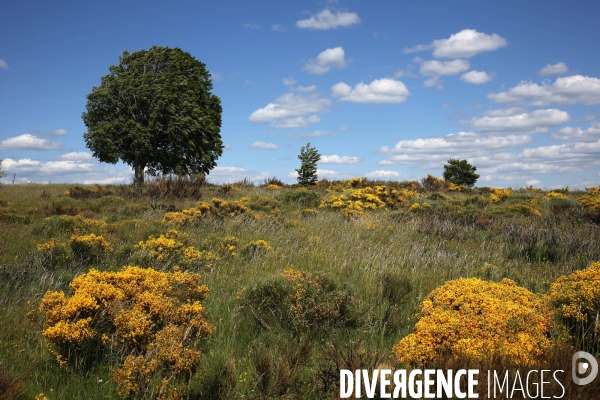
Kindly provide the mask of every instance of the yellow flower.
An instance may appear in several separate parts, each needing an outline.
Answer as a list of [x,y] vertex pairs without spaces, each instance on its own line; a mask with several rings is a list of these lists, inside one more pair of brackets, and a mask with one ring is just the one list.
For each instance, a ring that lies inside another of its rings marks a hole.
[[518,365],[529,366],[543,358],[553,344],[548,337],[552,320],[552,314],[542,296],[536,295],[506,279],[499,283],[485,281],[475,278],[463,278],[447,282],[436,289],[423,301],[414,333],[409,335],[396,344],[393,350],[398,356],[401,363],[420,365],[427,362],[436,361],[445,351],[450,351],[456,356],[463,355],[480,360],[496,355],[501,356]]

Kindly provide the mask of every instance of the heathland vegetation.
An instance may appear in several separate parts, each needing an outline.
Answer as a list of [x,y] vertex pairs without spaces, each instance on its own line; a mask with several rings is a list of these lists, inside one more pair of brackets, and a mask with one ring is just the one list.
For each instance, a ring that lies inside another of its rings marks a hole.
[[[598,317],[600,301],[600,190],[591,187],[584,191],[464,187],[430,176],[418,182],[379,182],[356,178],[346,181],[318,181],[315,186],[284,185],[274,178],[257,185],[247,181],[224,185],[209,185],[202,176],[155,178],[143,186],[1,185],[0,193],[0,393],[14,399],[187,398],[191,399],[334,398],[339,395],[339,369],[413,368],[417,367],[503,369],[515,368],[562,369],[570,373],[572,353],[578,348],[599,355]],[[598,381],[581,389],[564,376],[570,398],[596,398]]]

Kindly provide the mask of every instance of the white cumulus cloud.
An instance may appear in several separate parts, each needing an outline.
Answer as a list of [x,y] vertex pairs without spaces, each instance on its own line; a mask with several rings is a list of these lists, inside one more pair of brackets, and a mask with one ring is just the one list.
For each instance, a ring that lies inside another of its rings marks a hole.
[[545,110],[536,110],[532,112],[527,112],[515,113],[511,115],[487,116],[479,118],[473,118],[470,122],[470,126],[481,132],[508,132],[531,133],[546,133],[550,127],[555,127],[563,124],[567,122],[571,119],[569,114],[565,111],[554,109],[547,109]]
[[[287,93],[266,106],[258,109],[251,114],[248,119],[252,122],[262,123],[267,122],[272,122],[272,124],[293,125],[293,118],[310,114],[326,112],[331,108],[331,102],[329,99],[321,98],[316,93],[308,94],[303,94]],[[310,123],[311,116],[305,121]],[[313,122],[316,119],[312,118]]]
[[447,76],[456,75],[467,70],[470,68],[470,64],[467,60],[457,59],[458,60],[446,61],[433,60],[423,61],[419,71],[421,75],[426,76],[436,76],[449,75]]
[[253,142],[249,147],[251,148],[264,149],[278,149],[278,147],[276,144],[272,143],[268,143],[260,141],[255,141],[257,142]]
[[333,97],[337,97],[339,101],[347,101],[378,104],[385,103],[400,103],[406,101],[407,97],[410,93],[404,84],[400,81],[388,78],[377,79],[368,84],[362,82],[358,84],[353,88],[345,83],[342,82],[338,83],[331,88]]
[[498,103],[525,103],[537,106],[544,106],[552,103],[563,104],[580,104],[591,105],[600,104],[600,78],[577,75],[566,77],[560,77],[556,79],[554,83],[543,83],[540,85],[536,83],[523,81],[518,85],[506,91],[497,93],[490,93],[487,97],[490,101]]
[[300,28],[304,28],[322,30],[334,29],[338,27],[346,27],[360,22],[360,19],[356,13],[337,11],[339,12],[333,13],[329,9],[325,9],[320,12],[306,19],[297,21],[296,26]]
[[57,160],[66,161],[83,161],[92,160],[93,158],[92,154],[91,153],[83,152],[70,152],[62,155],[57,158]]
[[563,62],[559,62],[555,64],[548,64],[543,68],[539,71],[538,70],[539,75],[545,76],[550,75],[564,74],[568,72],[568,68],[566,64]]
[[334,48],[328,48],[319,54],[316,59],[310,59],[305,65],[304,70],[312,74],[321,75],[329,71],[332,67],[345,68],[345,50],[341,47],[336,47]]
[[275,127],[290,129],[294,129],[308,126],[312,124],[320,122],[321,120],[317,115],[311,115],[313,116],[305,117],[301,116],[274,121],[271,125]]
[[18,136],[5,139],[0,142],[0,149],[5,150],[41,150],[45,151],[50,150],[56,150],[62,148],[63,144],[62,142],[52,142],[48,140],[40,138],[30,134],[23,134]]
[[428,45],[421,44],[416,46],[404,49],[404,53],[410,53],[432,49],[434,49],[433,56],[437,58],[469,58],[477,54],[484,52],[494,51],[507,45],[507,40],[494,33],[490,35],[471,29],[465,29],[457,33],[453,34],[448,39],[437,39]]
[[360,162],[361,161],[359,157],[345,156],[339,156],[334,154],[334,155],[329,156],[325,155],[321,156],[320,160],[319,161],[320,163],[329,164],[355,164]]
[[583,129],[579,127],[566,127],[552,134],[551,139],[570,142],[594,142],[600,140],[600,123],[594,122],[591,126],[586,129]]
[[397,179],[402,177],[402,174],[400,172],[387,170],[375,170],[369,172],[365,174],[366,177],[372,179],[384,179],[388,180]]
[[464,81],[465,82],[473,84],[483,84],[489,82],[493,78],[491,75],[484,71],[477,71],[473,70],[466,73],[462,75],[460,79]]

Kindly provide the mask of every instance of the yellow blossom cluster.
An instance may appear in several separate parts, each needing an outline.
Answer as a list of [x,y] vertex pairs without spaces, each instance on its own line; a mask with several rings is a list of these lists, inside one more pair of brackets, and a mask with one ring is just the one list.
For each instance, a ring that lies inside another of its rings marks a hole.
[[498,188],[491,188],[490,191],[490,195],[489,197],[492,202],[497,203],[504,201],[504,200],[510,196],[512,192],[511,188],[504,189]]
[[212,198],[212,202],[214,206],[214,210],[217,215],[221,217],[226,216],[232,217],[243,213],[247,211],[247,207],[242,204],[242,202],[238,201],[227,202],[227,201],[217,198]]
[[224,256],[230,256],[232,257],[236,255],[240,240],[234,236],[227,236],[222,239],[218,246],[220,255],[221,254]]
[[421,203],[415,203],[410,206],[409,211],[414,212],[420,212],[427,211],[432,209],[432,207],[428,202],[425,202]]
[[600,187],[591,187],[587,189],[586,194],[577,200],[577,201],[581,203],[584,207],[600,211]]
[[186,233],[171,229],[164,235],[157,237],[151,236],[145,241],[141,241],[135,247],[139,250],[146,252],[149,257],[154,260],[172,265],[178,264],[187,267],[204,268],[211,269],[220,259],[219,255],[207,250],[198,250],[192,246],[187,246],[188,236]]
[[48,222],[56,221],[59,229],[66,232],[70,232],[79,234],[86,233],[113,233],[117,231],[115,226],[104,221],[91,218],[86,218],[80,215],[62,215],[58,217],[58,221],[54,218],[49,217],[44,220]]
[[460,185],[457,185],[451,182],[448,182],[448,190],[451,192],[455,192],[464,190],[464,186]]
[[434,362],[446,352],[450,351],[457,356],[466,356],[474,359],[483,360],[499,355],[515,365],[525,366],[533,364],[544,356],[553,344],[548,337],[551,328],[552,314],[547,303],[542,296],[535,295],[506,278],[499,283],[485,281],[475,278],[463,278],[446,282],[443,286],[436,289],[423,301],[414,333],[401,340],[393,349],[401,363],[420,365],[427,362]]
[[205,202],[197,202],[195,208],[185,209],[180,212],[168,212],[163,216],[162,223],[167,225],[178,226],[190,225],[196,223],[198,219],[206,215],[211,215],[211,208],[209,204]]
[[93,258],[98,260],[103,258],[109,253],[113,252],[113,250],[109,243],[101,236],[98,236],[93,233],[86,235],[72,235],[70,238],[69,244],[71,248],[73,256],[81,260],[89,260]]
[[253,256],[273,250],[272,246],[268,242],[264,240],[256,240],[250,242],[245,246],[243,251],[246,256]]
[[555,191],[551,191],[547,193],[546,193],[545,197],[548,198],[557,198],[566,199],[567,197],[566,195],[560,192]]
[[597,338],[600,333],[599,321],[600,307],[600,262],[596,262],[584,270],[578,270],[569,275],[560,277],[551,287],[549,296],[552,303],[557,309],[560,316],[570,329],[575,330],[574,334],[580,334],[586,331],[588,338]]
[[265,187],[269,190],[278,190],[282,188],[278,185],[274,184],[270,184]]
[[178,271],[167,273],[128,265],[118,272],[101,272],[94,269],[74,279],[70,285],[73,294],[69,296],[62,291],[47,292],[41,300],[40,309],[44,317],[45,329],[41,332],[48,341],[50,349],[61,365],[76,364],[93,361],[86,358],[101,356],[110,349],[115,354],[126,356],[122,365],[114,371],[113,376],[122,395],[140,394],[147,390],[155,374],[182,375],[189,376],[198,365],[200,353],[194,346],[196,340],[212,332],[213,328],[206,320],[201,302],[208,295],[208,287],[199,284],[201,278],[199,274]]
[[374,189],[370,187],[355,190],[348,194],[332,195],[322,201],[319,207],[322,208],[336,208],[360,211],[367,210],[376,210],[374,209],[385,207],[385,203],[379,198]]
[[39,255],[42,257],[44,266],[55,266],[67,260],[69,257],[67,250],[67,245],[56,238],[49,239],[49,241],[42,243],[36,245],[36,249]]
[[529,201],[512,204],[506,207],[506,210],[524,215],[525,216],[541,216],[541,212],[536,208],[537,203],[537,199],[533,199]]

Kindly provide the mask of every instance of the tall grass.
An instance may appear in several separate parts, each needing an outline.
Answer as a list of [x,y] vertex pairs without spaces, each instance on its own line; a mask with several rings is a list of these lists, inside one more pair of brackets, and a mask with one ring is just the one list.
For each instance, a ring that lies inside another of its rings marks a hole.
[[[437,196],[417,185],[421,196],[413,201],[431,205],[424,211],[414,212],[405,207],[368,211],[363,218],[346,217],[339,210],[313,209],[341,182],[327,182],[308,191],[287,187],[275,190],[244,183],[215,187],[198,180],[182,182],[165,176],[148,184],[145,192],[137,193],[126,187],[107,187],[113,194],[97,198],[75,199],[64,194],[71,188],[66,185],[3,185],[0,192],[14,215],[29,216],[29,221],[0,221],[0,363],[11,380],[28,372],[24,394],[30,398],[42,392],[50,399],[113,398],[118,395],[110,374],[114,367],[100,360],[87,371],[61,370],[44,344],[39,320],[26,318],[47,290],[68,290],[69,281],[92,268],[115,271],[140,259],[135,246],[152,235],[156,237],[173,228],[161,222],[165,212],[177,212],[194,207],[197,201],[218,197],[231,201],[248,198],[248,211],[234,217],[207,215],[177,229],[188,234],[190,247],[201,248],[229,236],[238,237],[241,247],[255,240],[265,240],[274,250],[250,256],[238,255],[222,258],[212,269],[199,271],[211,292],[204,302],[209,320],[217,329],[202,345],[203,358],[188,387],[188,398],[333,398],[336,394],[335,372],[342,366],[372,369],[382,365],[397,366],[390,349],[412,331],[420,302],[435,288],[452,279],[466,276],[498,281],[506,277],[536,293],[546,293],[557,278],[583,268],[600,259],[600,228],[574,200],[582,194],[570,192],[568,205],[544,199],[544,193],[524,189],[498,204],[486,202],[487,191],[449,192],[443,187]],[[320,335],[304,335],[276,325],[262,326],[249,323],[239,301],[245,287],[276,277],[289,268],[315,274],[324,273],[338,287],[347,287],[352,296],[352,311],[358,317],[352,325],[336,327]],[[47,264],[35,246],[52,238],[67,243],[73,234],[90,234],[85,225],[69,228],[60,224],[60,217],[72,215],[107,223],[105,231],[98,231],[115,250],[103,260],[93,259],[86,264],[75,258],[56,265]],[[509,206],[538,198],[540,216],[514,211]],[[358,185],[386,184],[366,181]],[[396,183],[389,187],[404,187]]]

